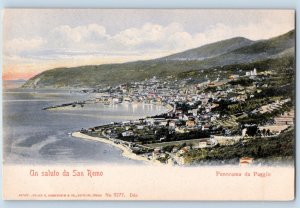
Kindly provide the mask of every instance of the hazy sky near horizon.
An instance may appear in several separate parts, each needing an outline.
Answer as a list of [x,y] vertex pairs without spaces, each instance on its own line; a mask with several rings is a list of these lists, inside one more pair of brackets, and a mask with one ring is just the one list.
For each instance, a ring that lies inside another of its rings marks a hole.
[[116,63],[155,58],[225,39],[240,36],[253,40],[265,39],[282,34],[294,29],[294,10],[198,10],[194,9],[184,10],[134,10],[126,9],[122,10],[114,9],[109,10],[93,9],[6,9],[4,13],[3,36],[3,79],[27,79],[45,70],[57,67],[66,67],[95,64]]

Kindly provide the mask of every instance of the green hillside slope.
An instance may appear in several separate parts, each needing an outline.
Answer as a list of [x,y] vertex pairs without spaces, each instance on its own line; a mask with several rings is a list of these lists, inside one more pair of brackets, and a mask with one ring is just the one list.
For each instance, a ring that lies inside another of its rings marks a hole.
[[60,68],[49,70],[37,75],[26,82],[23,87],[29,88],[60,87],[97,87],[117,84],[132,81],[137,81],[154,76],[165,78],[170,75],[180,78],[184,72],[204,70],[207,75],[212,68],[236,65],[243,65],[266,60],[269,62],[273,60],[275,61],[280,58],[287,59],[294,59],[295,34],[293,30],[283,35],[266,40],[257,41],[253,41],[243,38],[235,38],[217,42],[169,56],[152,60],[131,62],[120,64],[112,64],[85,66],[66,68]]

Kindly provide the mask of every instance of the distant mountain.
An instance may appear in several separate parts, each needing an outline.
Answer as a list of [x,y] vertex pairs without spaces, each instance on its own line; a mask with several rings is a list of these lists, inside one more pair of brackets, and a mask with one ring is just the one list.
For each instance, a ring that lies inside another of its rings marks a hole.
[[[275,61],[279,58],[283,60],[288,59],[294,59],[295,53],[295,31],[293,30],[285,34],[266,40],[252,41],[245,38],[239,37],[221,41],[209,44],[193,49],[161,58],[145,61],[139,61],[120,64],[111,64],[84,66],[68,68],[58,68],[42,72],[26,82],[23,86],[28,88],[59,87],[97,87],[117,84],[126,82],[143,80],[152,76],[165,77],[172,75],[180,78],[181,74],[189,71],[202,70],[206,71],[214,68],[235,65],[242,65],[254,63],[260,63],[260,61],[268,60],[267,63],[273,60]],[[286,63],[292,63],[290,61]]]
[[22,79],[18,79],[14,80],[3,80],[3,82],[25,82],[28,80]]
[[250,45],[254,42],[250,40],[242,37],[235,37],[237,38],[233,38],[209,44],[203,46],[178,53],[165,57],[161,58],[163,59],[170,60],[187,60],[185,59],[192,60],[201,60],[218,56],[232,51],[236,49]]
[[257,41],[254,43],[248,46],[242,47],[234,51],[235,54],[266,54],[272,55],[283,51],[289,48],[291,48],[295,46],[295,31],[293,30],[287,33],[267,40]]
[[3,89],[9,89],[22,87],[22,84],[23,86],[26,82],[27,81],[22,79],[18,79],[16,80],[3,80],[2,83]]
[[[205,59],[202,64],[202,67],[208,68],[209,67],[221,66],[234,64],[249,63],[258,61],[271,58],[274,58],[280,54],[282,55],[289,51],[294,53],[295,39],[294,30],[283,35],[273,38],[267,40],[263,40],[252,42],[252,44],[246,45],[218,56],[211,58]],[[293,53],[289,55],[294,55]]]

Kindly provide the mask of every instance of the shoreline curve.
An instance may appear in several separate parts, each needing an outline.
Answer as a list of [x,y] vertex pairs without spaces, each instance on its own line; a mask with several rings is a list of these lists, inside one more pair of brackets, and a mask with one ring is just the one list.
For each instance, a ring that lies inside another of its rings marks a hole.
[[157,160],[149,160],[146,158],[133,153],[126,147],[120,144],[118,144],[114,143],[114,142],[102,137],[94,137],[81,133],[77,131],[72,133],[72,137],[89,140],[93,141],[100,142],[110,145],[122,151],[122,156],[123,156],[129,159],[140,161],[142,161],[149,164],[162,165],[163,165],[162,163]]

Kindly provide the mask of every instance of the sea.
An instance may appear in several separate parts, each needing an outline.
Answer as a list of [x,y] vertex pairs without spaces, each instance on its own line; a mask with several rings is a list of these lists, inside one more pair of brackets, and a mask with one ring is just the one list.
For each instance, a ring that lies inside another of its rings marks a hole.
[[120,121],[136,119],[165,112],[167,109],[162,106],[143,104],[134,104],[124,103],[112,105],[96,104],[86,105],[82,108],[48,111],[42,109],[46,107],[70,102],[87,100],[95,97],[95,94],[81,93],[73,91],[60,89],[24,89],[19,87],[24,83],[21,81],[4,81],[3,86],[3,154],[4,164],[105,164],[128,165],[142,164],[143,162],[130,159],[122,156],[121,150],[107,144],[72,137],[70,133],[82,129]]

